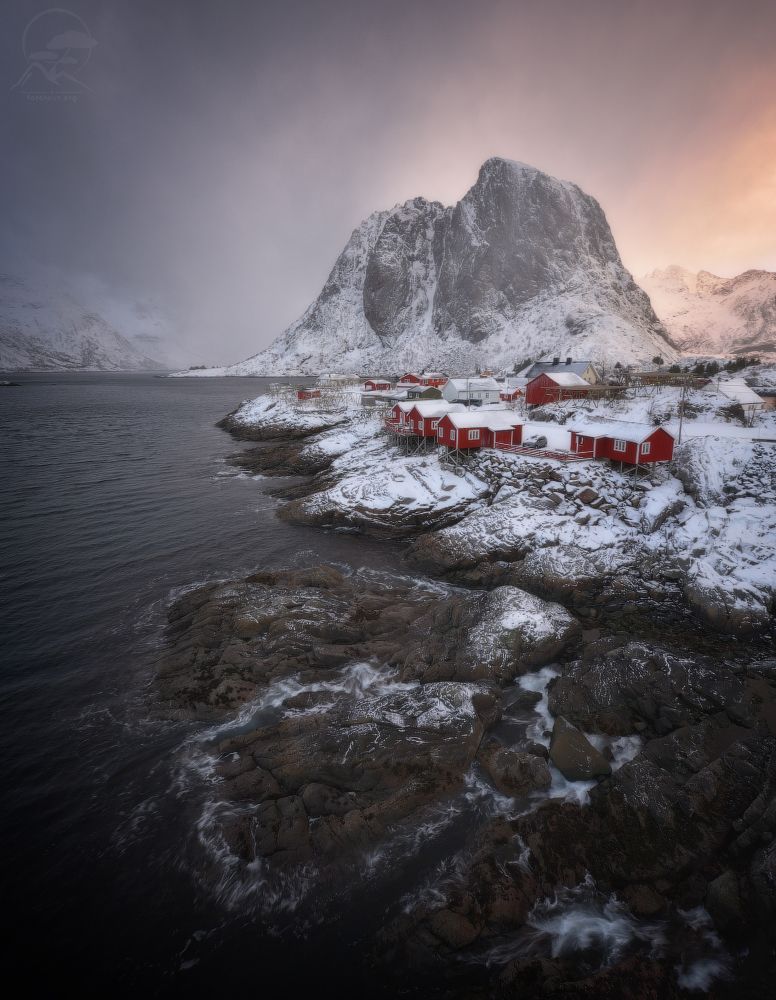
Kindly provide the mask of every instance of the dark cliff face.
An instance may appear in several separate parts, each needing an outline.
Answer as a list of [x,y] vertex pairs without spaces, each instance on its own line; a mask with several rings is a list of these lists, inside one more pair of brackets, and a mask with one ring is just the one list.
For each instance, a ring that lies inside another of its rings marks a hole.
[[452,208],[418,197],[387,212],[376,212],[355,229],[315,303],[267,349],[234,372],[314,372],[326,367],[359,369],[426,365],[469,371],[481,363],[512,366],[515,360],[555,353],[629,361],[661,354],[671,357],[672,347],[646,296],[622,264],[605,215],[596,200],[569,183],[520,163],[493,157],[481,167],[476,183]]
[[364,278],[363,301],[365,317],[382,342],[387,343],[406,330],[430,308],[433,295],[434,274],[433,247],[435,227],[444,212],[442,204],[429,202],[422,198],[417,198],[395,211],[387,220],[369,257]]
[[[582,290],[597,284],[615,284],[617,296],[628,296],[648,327],[660,328],[651,306],[623,266],[604,213],[597,201],[574,186],[520,163],[494,158],[482,165],[477,182],[452,209],[418,198],[390,214],[369,256],[364,280],[363,299],[365,319],[384,344],[399,336],[430,311],[434,332],[476,344],[496,331],[524,305],[542,294]],[[592,298],[600,300],[602,289],[593,287]]]
[[434,314],[435,330],[453,329],[462,337],[478,341],[493,331],[493,313],[513,310],[544,292],[563,290],[580,271],[612,265],[621,271],[622,265],[608,225],[598,203],[571,184],[560,182],[532,168],[494,158],[483,165],[476,183],[453,210],[444,243]]

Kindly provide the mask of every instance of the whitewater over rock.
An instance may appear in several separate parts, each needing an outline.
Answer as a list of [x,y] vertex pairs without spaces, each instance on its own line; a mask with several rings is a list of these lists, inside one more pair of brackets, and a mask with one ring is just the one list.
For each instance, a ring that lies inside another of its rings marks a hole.
[[707,271],[692,272],[676,265],[653,271],[641,280],[657,313],[675,341],[686,351],[701,354],[731,354],[776,357],[776,273],[762,270],[749,270],[729,279],[719,277]]
[[225,370],[226,374],[313,374],[326,370],[397,372],[401,369],[430,366],[462,372],[473,371],[478,365],[505,366],[549,354],[626,362],[676,354],[647,297],[624,267],[600,204],[572,183],[561,181],[524,164],[493,157],[484,164],[473,187],[451,208],[418,197],[388,212],[376,212],[355,229],[316,301],[267,350]]

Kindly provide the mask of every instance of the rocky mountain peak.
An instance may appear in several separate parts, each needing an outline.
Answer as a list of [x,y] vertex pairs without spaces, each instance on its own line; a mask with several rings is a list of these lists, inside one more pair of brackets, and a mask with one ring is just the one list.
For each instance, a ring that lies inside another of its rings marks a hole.
[[316,302],[269,349],[230,370],[236,373],[311,373],[328,368],[396,370],[417,365],[452,368],[465,373],[483,364],[512,367],[516,362],[552,353],[624,361],[672,355],[673,349],[647,298],[623,265],[601,205],[575,185],[517,161],[493,156],[481,166],[475,183],[453,207],[418,196],[386,212],[374,213],[353,233]]

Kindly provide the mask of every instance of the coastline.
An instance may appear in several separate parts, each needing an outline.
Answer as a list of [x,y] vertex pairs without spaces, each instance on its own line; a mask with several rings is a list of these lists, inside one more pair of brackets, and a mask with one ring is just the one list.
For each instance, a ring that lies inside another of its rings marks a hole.
[[[455,871],[432,879],[433,891],[391,908],[369,945],[369,962],[384,975],[397,963],[417,982],[440,974],[453,993],[475,966],[479,986],[527,978],[541,995],[583,982],[598,989],[625,967],[647,987],[677,997],[686,979],[717,962],[709,982],[729,974],[740,933],[765,946],[759,914],[776,905],[764,873],[776,857],[758,835],[776,799],[763,801],[776,745],[776,662],[770,656],[773,624],[746,603],[733,608],[714,591],[688,592],[687,567],[670,562],[669,538],[699,516],[698,475],[681,480],[660,472],[636,487],[613,470],[587,467],[562,472],[535,458],[500,464],[482,455],[462,477],[436,476],[434,456],[402,456],[356,408],[290,418],[283,406],[258,398],[251,412],[239,407],[218,425],[257,448],[237,453],[234,463],[278,480],[275,496],[288,496],[278,515],[293,522],[372,535],[404,549],[407,577],[326,566],[268,572],[191,593],[171,607],[168,652],[160,670],[158,695],[171,715],[221,720],[223,738],[204,757],[224,814],[211,817],[211,835],[227,847],[230,869],[247,886],[257,865],[268,887],[313,873],[320,890],[363,870],[364,858],[381,856],[389,868],[396,849],[441,810],[447,817],[439,829],[464,829],[468,848],[449,857]],[[561,900],[564,919],[591,907],[603,913],[612,892],[618,912],[602,921],[602,934],[623,934],[622,952],[590,967],[546,952],[550,938],[535,937],[549,899]],[[666,941],[657,959],[639,944],[652,921]],[[738,962],[736,974],[751,979],[761,973]],[[521,859],[516,868],[496,863],[504,857]],[[694,923],[681,915],[696,909],[704,915]],[[722,937],[710,948],[708,926]]]

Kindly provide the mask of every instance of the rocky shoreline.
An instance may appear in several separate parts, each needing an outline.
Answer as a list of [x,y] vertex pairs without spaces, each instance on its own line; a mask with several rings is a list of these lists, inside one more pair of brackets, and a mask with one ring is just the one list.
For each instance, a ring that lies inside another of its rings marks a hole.
[[[697,988],[718,996],[761,996],[776,968],[776,670],[770,622],[741,605],[715,622],[736,637],[709,631],[710,614],[690,597],[683,570],[655,537],[676,516],[697,515],[671,480],[655,478],[653,491],[583,467],[559,474],[532,460],[529,475],[498,475],[482,461],[454,491],[444,475],[430,484],[430,496],[453,496],[437,517],[430,516],[428,497],[410,496],[407,484],[425,458],[405,460],[395,492],[379,506],[373,496],[358,494],[364,509],[349,520],[340,490],[368,459],[373,437],[340,419],[300,439],[262,428],[240,439],[269,442],[236,457],[236,465],[268,476],[309,478],[281,515],[311,525],[344,526],[403,541],[409,566],[443,581],[321,566],[262,570],[244,579],[197,588],[171,606],[167,648],[155,688],[161,712],[217,725],[199,761],[217,792],[217,806],[208,813],[208,831],[233,879],[260,880],[289,897],[312,881],[330,901],[373,879],[387,897],[384,918],[357,946],[367,968],[395,995],[680,997]],[[571,541],[574,527],[610,538],[617,557],[601,560]],[[411,867],[421,836],[449,845],[421,875]],[[487,545],[476,526],[486,518],[499,526]],[[633,521],[644,531],[636,540],[623,527]],[[360,451],[351,459],[353,435],[362,433]]]

